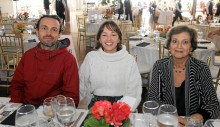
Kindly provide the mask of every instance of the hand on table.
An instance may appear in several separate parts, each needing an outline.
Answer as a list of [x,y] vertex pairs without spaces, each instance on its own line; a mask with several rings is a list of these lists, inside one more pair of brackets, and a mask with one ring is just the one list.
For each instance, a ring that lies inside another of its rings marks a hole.
[[208,38],[210,38],[217,33],[215,32],[217,31],[212,31],[208,33]]

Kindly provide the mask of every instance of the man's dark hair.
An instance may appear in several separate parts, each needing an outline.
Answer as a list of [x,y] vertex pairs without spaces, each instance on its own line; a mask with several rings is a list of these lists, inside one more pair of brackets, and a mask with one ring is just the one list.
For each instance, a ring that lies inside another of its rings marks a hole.
[[62,31],[62,24],[60,18],[56,15],[45,15],[41,16],[39,20],[37,22],[35,26],[35,29],[39,30],[40,21],[44,18],[51,18],[55,19],[59,22],[60,30],[59,28],[59,33],[63,32]]

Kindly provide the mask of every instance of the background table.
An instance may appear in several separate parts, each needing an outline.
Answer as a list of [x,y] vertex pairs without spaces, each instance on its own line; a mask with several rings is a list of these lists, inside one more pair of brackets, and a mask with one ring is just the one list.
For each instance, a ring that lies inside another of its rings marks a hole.
[[[159,51],[158,44],[156,44],[153,40],[153,39],[148,38],[144,38],[144,41],[148,43],[150,43],[151,44],[145,47],[143,47],[135,46],[141,42],[138,40],[134,40],[136,41],[131,40],[129,41],[130,53],[132,55],[136,54],[137,56],[137,62],[139,62],[145,64],[145,63],[151,66],[151,68],[152,68],[154,64],[158,59],[159,61]],[[208,56],[212,56],[211,57],[210,67],[212,65],[214,65],[214,58],[216,50],[216,47],[214,43],[208,43],[206,44],[198,44],[198,46],[207,47],[207,49],[199,49],[199,48],[194,51],[195,55],[196,58],[201,60],[205,62],[207,61]],[[133,38],[138,38],[134,36]]]

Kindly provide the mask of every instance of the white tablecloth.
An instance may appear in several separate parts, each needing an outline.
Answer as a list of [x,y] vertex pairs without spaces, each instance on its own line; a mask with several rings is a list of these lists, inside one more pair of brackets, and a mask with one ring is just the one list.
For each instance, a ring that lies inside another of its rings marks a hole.
[[[136,54],[137,56],[137,62],[139,62],[145,64],[145,63],[153,67],[153,65],[159,58],[159,51],[158,44],[155,43],[152,39],[148,38],[144,38],[145,42],[146,42],[151,44],[145,47],[141,47],[137,46],[136,45],[141,42],[139,41],[134,41],[130,40],[129,42],[130,50],[130,54],[132,55]],[[211,56],[211,59],[210,66],[214,65],[214,59],[216,48],[214,44],[215,43],[209,43],[205,44],[199,44],[199,46],[206,47],[209,49],[197,49],[193,52],[195,52],[195,57],[205,62],[207,61],[208,56]]]
[[[11,98],[4,97],[0,97],[0,107],[1,105],[1,104],[5,104],[6,106],[0,110],[0,114],[4,111],[2,110],[7,111],[13,111],[9,114],[12,114],[17,108],[16,109],[12,109],[10,106],[13,104],[16,104],[14,103],[8,103],[10,99]],[[82,109],[76,109],[77,118],[76,116],[77,119],[82,112],[83,112],[83,114],[81,118],[79,120],[76,126],[76,127],[80,127],[81,124],[87,115],[88,114],[88,110]],[[39,120],[40,119],[44,119],[44,118],[46,119],[43,113],[43,106],[40,106],[37,110]],[[6,125],[0,124],[0,127],[14,127],[12,126]],[[57,122],[58,123],[57,119],[55,117],[54,122]],[[0,119],[0,123],[2,122]],[[20,105],[19,103],[18,107]],[[7,115],[6,119],[8,117]]]
[[[171,11],[166,11],[168,12],[162,11],[161,10],[158,18],[158,23],[162,24],[166,24],[166,16],[171,15],[174,13]],[[172,22],[172,21],[171,20],[171,22]]]

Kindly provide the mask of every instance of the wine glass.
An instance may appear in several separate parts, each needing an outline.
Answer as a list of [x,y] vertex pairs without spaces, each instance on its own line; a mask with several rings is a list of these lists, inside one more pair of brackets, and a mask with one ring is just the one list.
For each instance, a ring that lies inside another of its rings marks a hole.
[[186,117],[187,121],[185,125],[185,127],[203,127],[202,121],[199,119],[195,117]]
[[145,120],[149,126],[150,127],[154,127],[156,126],[156,122],[155,119],[156,121],[156,116],[158,112],[159,104],[157,102],[153,101],[146,101],[143,105],[142,110],[144,114],[144,118]]
[[206,121],[203,127],[219,127],[220,125],[220,119],[210,119]]
[[29,38],[33,38],[31,37],[33,26],[32,25],[28,25],[27,27],[26,25],[27,32],[28,30]]
[[55,115],[55,109],[54,111],[52,107],[53,103],[52,101],[55,99],[53,97],[49,97],[45,99],[43,103],[43,111],[44,115],[48,117],[48,120],[47,120],[49,123],[48,122],[49,126],[55,125],[55,122],[54,124],[53,119]]
[[201,32],[198,32],[198,39],[200,42],[203,38],[203,32],[199,31]]
[[66,127],[69,127],[73,125],[76,119],[76,109],[75,104],[73,99],[69,97],[64,98],[66,99],[60,100],[57,102],[58,108],[57,112],[56,115],[57,113],[57,118],[60,124],[61,124]]
[[139,39],[140,44],[142,41],[141,42],[142,34],[142,30],[140,29],[141,30],[137,30],[137,34]]
[[199,17],[199,21],[201,25],[203,22],[203,17]]
[[174,127],[178,127],[178,121],[177,114],[177,110],[175,106],[167,104],[163,104],[165,105],[161,105],[159,108],[157,118],[158,127],[170,126]]
[[192,24],[192,22],[193,16],[191,15],[189,16],[190,24]]
[[19,108],[16,112],[15,123],[16,127],[38,127],[39,125],[38,119],[38,115],[36,111],[34,106],[33,105],[27,104],[28,105],[24,105]]

